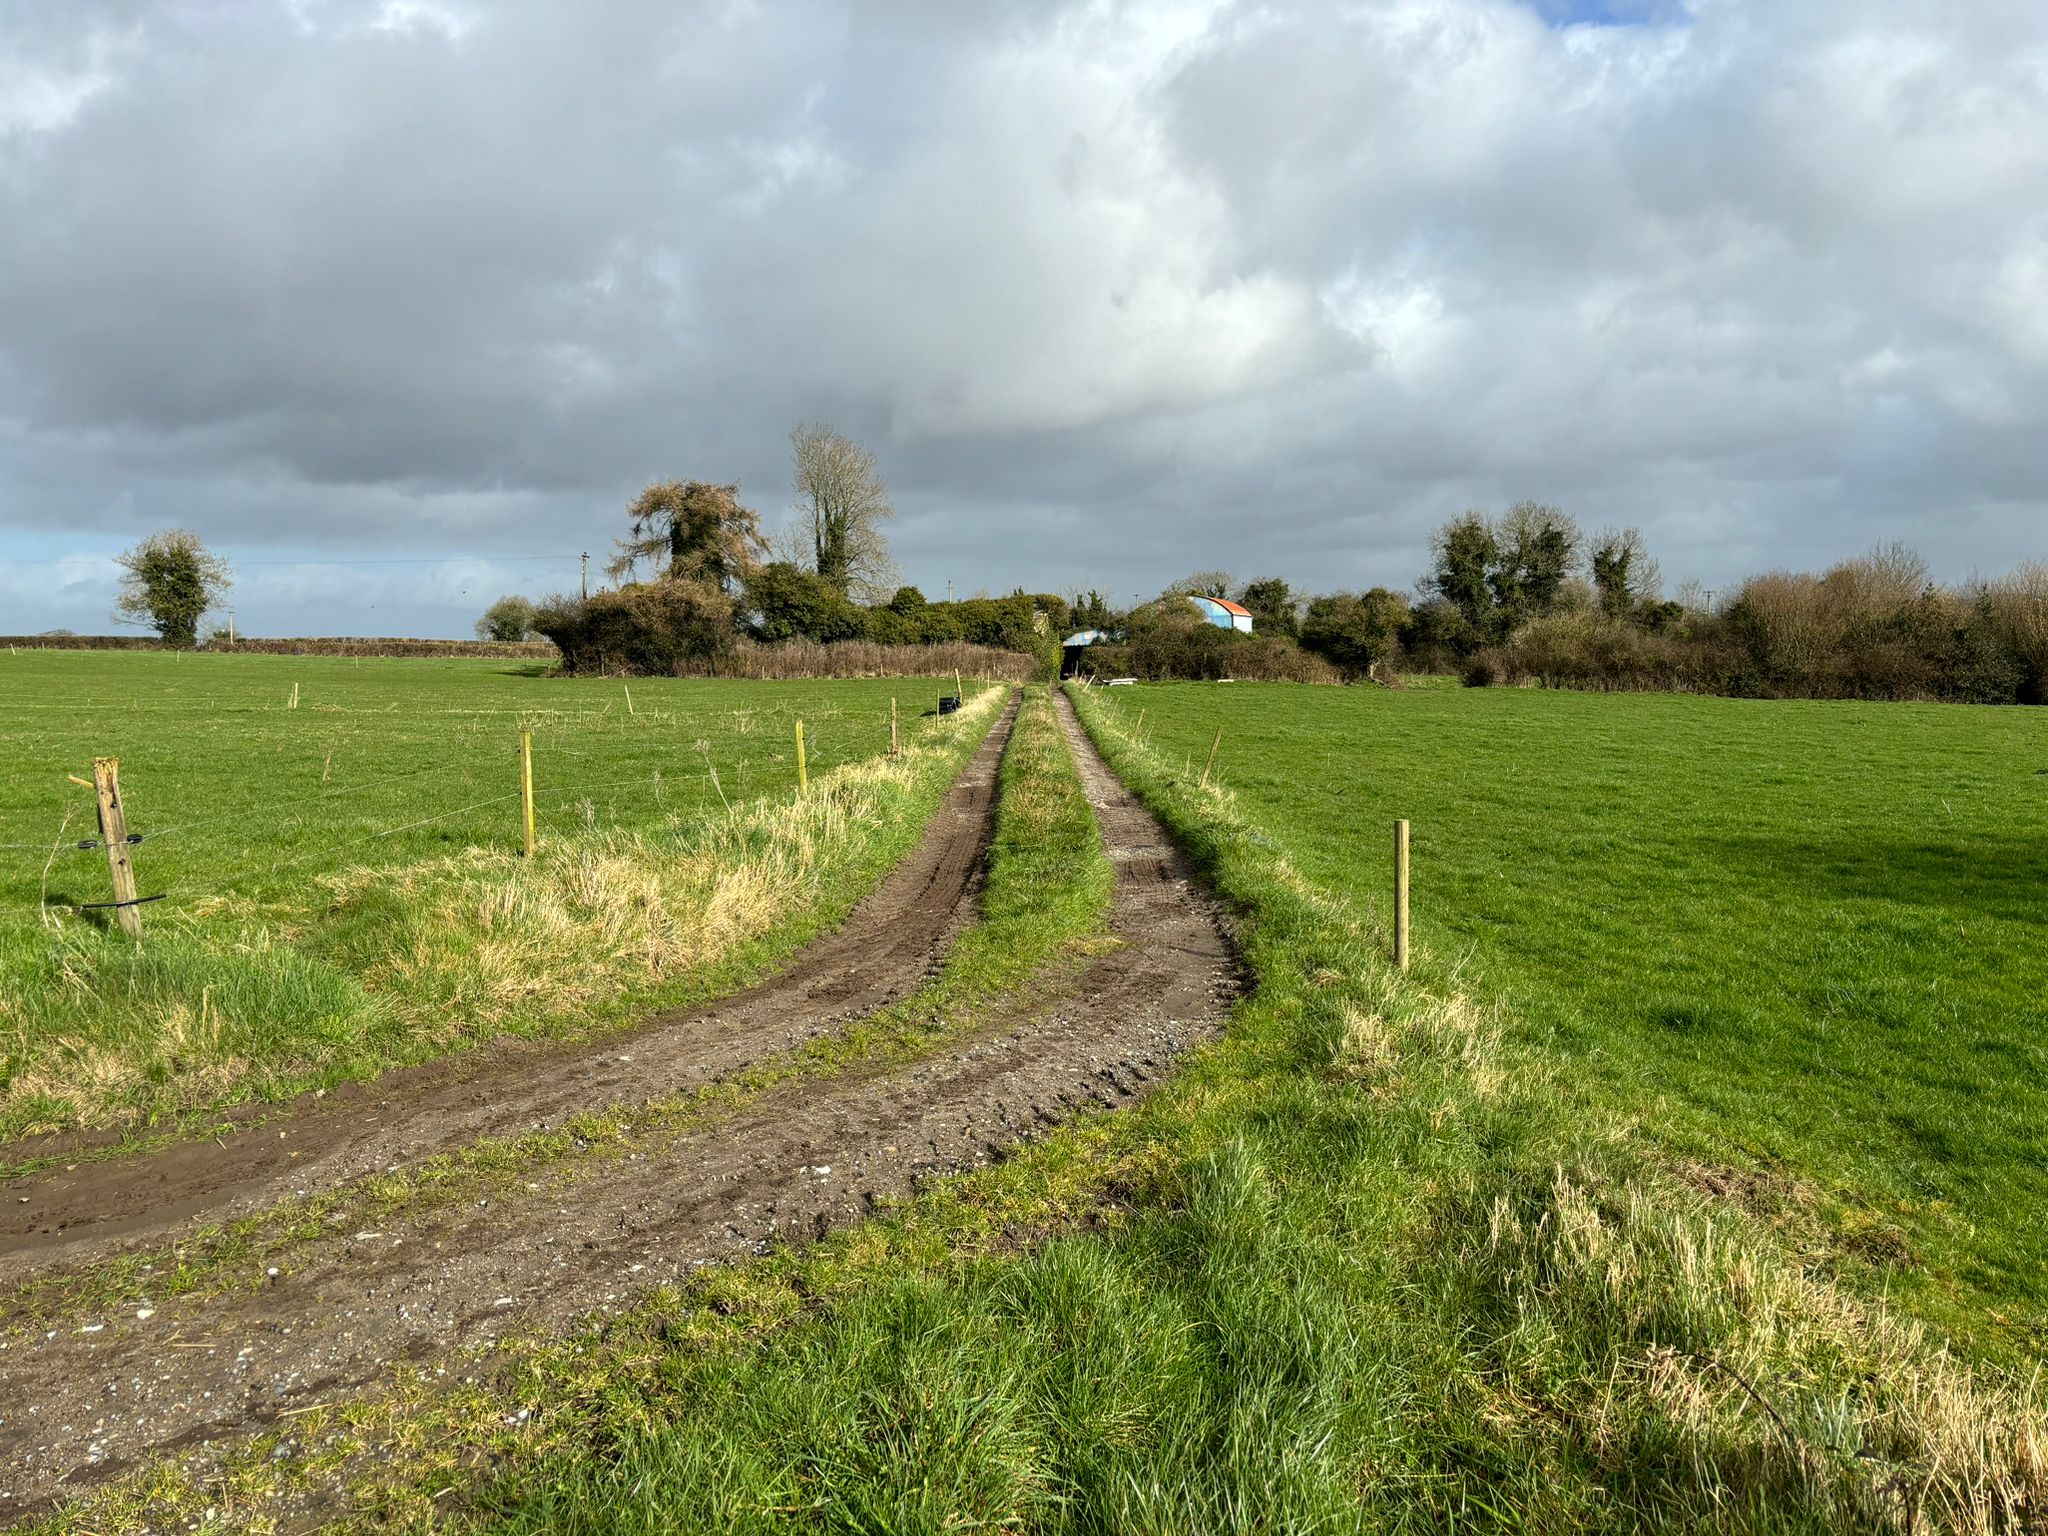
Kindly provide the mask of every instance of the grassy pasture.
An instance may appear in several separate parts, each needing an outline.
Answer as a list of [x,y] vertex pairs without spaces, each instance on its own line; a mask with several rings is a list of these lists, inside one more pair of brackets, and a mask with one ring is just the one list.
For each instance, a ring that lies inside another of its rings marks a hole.
[[[38,1530],[105,1535],[189,1523],[265,1529],[295,1497],[326,1512],[346,1489],[339,1528],[450,1529],[482,1533],[856,1530],[2002,1532],[2034,1530],[2048,1501],[2048,1419],[2029,1373],[1960,1365],[1881,1308],[1855,1300],[1745,1207],[1678,1178],[1579,1094],[1580,1061],[1466,996],[1441,964],[1396,975],[1359,900],[1307,879],[1245,797],[1196,787],[1180,753],[1151,752],[1106,716],[1123,701],[1098,689],[1077,701],[1092,733],[1235,909],[1253,989],[1225,1033],[1140,1105],[1076,1122],[824,1241],[706,1270],[566,1337],[503,1338],[457,1385],[424,1361],[385,1397],[342,1401],[259,1434],[214,1475],[177,1462],[52,1514]],[[1105,881],[1086,803],[1035,702],[1013,740],[984,910],[913,1014],[956,1022],[982,992],[1091,945]]]
[[1096,696],[1122,722],[1194,777],[1221,727],[1217,774],[1247,814],[1313,882],[1385,916],[1394,818],[1415,824],[1414,931],[1428,968],[1506,1006],[1515,1029],[1717,1184],[1732,1167],[1767,1200],[1828,1225],[1831,1256],[1996,1350],[2038,1354],[2048,1321],[2048,896],[2048,712],[1919,705],[1780,702],[1508,690],[1318,690],[1238,684],[1140,687]]
[[[421,1058],[478,1033],[556,1031],[618,1008],[726,983],[770,958],[752,947],[779,924],[776,953],[844,910],[907,845],[969,743],[970,728],[927,717],[936,688],[923,680],[760,682],[561,679],[517,662],[23,652],[0,660],[0,1136],[215,1103]],[[118,755],[142,894],[168,897],[143,909],[149,936],[140,953],[75,904],[108,900],[104,856],[73,846],[96,833],[90,792],[71,783],[96,755]],[[693,926],[669,863],[714,835],[740,839],[733,858],[795,852],[747,891],[724,891],[725,932]],[[811,821],[769,827],[763,809],[795,800],[794,725],[801,718],[813,783],[886,754],[890,697],[898,698],[907,757],[849,801],[823,800]],[[518,733],[532,730],[541,857],[526,871],[519,851]]]

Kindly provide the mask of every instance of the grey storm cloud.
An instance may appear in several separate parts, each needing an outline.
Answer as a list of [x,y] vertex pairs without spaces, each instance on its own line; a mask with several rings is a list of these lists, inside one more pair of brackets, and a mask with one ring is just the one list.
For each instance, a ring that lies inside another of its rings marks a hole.
[[[1312,589],[1412,581],[1441,516],[1530,494],[1649,532],[1668,572],[1716,580],[1906,537],[1953,577],[2048,549],[2048,12],[2003,0],[1700,0],[1696,5],[1418,0],[1355,4],[589,4],[450,0],[17,0],[0,19],[0,572],[0,629],[104,623],[107,552],[158,525],[185,523],[241,561],[245,627],[456,630],[497,589],[566,575],[491,559],[605,547],[633,490],[656,476],[737,477],[772,519],[784,508],[788,427],[821,416],[871,442],[897,495],[899,561],[924,586],[1150,589],[1196,566],[1283,574]],[[296,569],[263,561],[447,554],[451,566]]]

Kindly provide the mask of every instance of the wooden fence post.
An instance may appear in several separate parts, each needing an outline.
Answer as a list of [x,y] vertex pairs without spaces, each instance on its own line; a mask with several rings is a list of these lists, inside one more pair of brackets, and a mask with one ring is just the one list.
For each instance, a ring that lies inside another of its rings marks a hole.
[[1208,782],[1211,770],[1223,737],[1223,729],[1219,727],[1201,777],[1200,786],[1205,788]]
[[807,794],[808,785],[804,726],[800,719],[795,725],[795,744],[800,793]]
[[1407,820],[1397,820],[1394,827],[1395,881],[1394,904],[1394,960],[1398,969],[1407,970],[1409,962],[1409,931],[1410,825]]
[[523,840],[524,856],[529,859],[535,857],[536,845],[533,779],[532,764],[532,734],[530,730],[522,730],[520,738],[522,811],[523,815]]
[[892,695],[890,714],[890,733],[891,737],[890,756],[896,756],[899,752],[897,699]]
[[137,902],[137,888],[129,847],[124,808],[118,782],[118,757],[94,759],[94,778],[100,833],[108,860],[117,921],[128,937],[139,939],[142,934],[142,921]]

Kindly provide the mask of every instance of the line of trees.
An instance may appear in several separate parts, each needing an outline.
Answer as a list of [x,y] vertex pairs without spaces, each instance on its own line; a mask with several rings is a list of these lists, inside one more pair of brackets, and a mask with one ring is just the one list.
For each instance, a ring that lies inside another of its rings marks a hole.
[[795,520],[775,544],[764,536],[759,515],[741,500],[739,485],[677,480],[648,487],[628,510],[628,530],[607,570],[617,586],[587,596],[555,596],[530,605],[517,598],[500,599],[478,625],[492,639],[538,632],[555,642],[569,671],[664,673],[698,669],[747,638],[758,641],[867,642],[882,645],[970,644],[1052,657],[1073,611],[1059,595],[1016,592],[1006,597],[932,603],[914,586],[900,584],[885,535],[893,507],[873,453],[828,425],[803,422],[790,435]]
[[[675,673],[727,654],[742,641],[862,641],[884,646],[968,644],[1030,654],[1049,672],[1069,629],[1100,629],[1113,637],[1087,654],[1092,672],[1147,677],[1394,681],[1401,671],[1459,671],[1470,684],[1531,683],[1571,688],[1662,689],[1756,696],[2048,703],[2048,563],[2025,564],[2006,577],[1945,587],[1905,545],[1885,545],[1816,574],[1780,571],[1752,577],[1715,604],[1693,584],[1667,599],[1656,562],[1637,528],[1606,529],[1588,536],[1560,508],[1525,500],[1498,516],[1467,511],[1433,536],[1431,564],[1410,595],[1383,587],[1305,597],[1277,576],[1236,583],[1223,571],[1196,572],[1132,611],[1115,612],[1099,591],[931,602],[915,586],[899,585],[883,526],[894,512],[872,453],[830,427],[805,422],[790,434],[796,517],[776,550],[736,484],[676,480],[649,486],[631,505],[608,572],[617,585],[588,596],[501,597],[477,623],[479,638],[512,643],[541,634],[556,644],[569,671]],[[186,529],[155,533],[122,555],[116,619],[153,628],[163,643],[189,648],[233,581],[228,566]],[[1251,635],[1209,625],[1184,596],[1234,597],[1255,616]]]
[[[1754,697],[1921,699],[1987,703],[2048,703],[2048,564],[2027,563],[2005,577],[1950,586],[1935,583],[1924,560],[1902,544],[1885,545],[1819,573],[1773,572],[1751,577],[1716,603],[1693,583],[1666,597],[1658,567],[1639,529],[1611,527],[1588,536],[1557,507],[1522,501],[1498,517],[1470,511],[1441,526],[1432,539],[1432,562],[1411,593],[1384,588],[1300,598],[1278,577],[1233,586],[1223,573],[1203,572],[1171,589],[1233,596],[1255,614],[1256,636],[1190,637],[1169,648],[1142,619],[1131,626],[1128,642],[1091,660],[1139,676],[1313,677],[1312,659],[1342,678],[1394,681],[1403,672],[1458,672],[1472,685],[1529,683],[1573,688],[1690,691]],[[1290,660],[1283,646],[1296,645],[1306,660]]]

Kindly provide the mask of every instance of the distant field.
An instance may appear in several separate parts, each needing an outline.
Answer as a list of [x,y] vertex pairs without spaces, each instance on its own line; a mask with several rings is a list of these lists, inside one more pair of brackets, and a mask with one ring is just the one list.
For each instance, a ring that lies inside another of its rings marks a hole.
[[[0,658],[0,1137],[94,1112],[177,1104],[271,1062],[290,1080],[322,1061],[432,1053],[403,1000],[471,1016],[454,1027],[542,1027],[550,971],[578,972],[578,1009],[603,989],[579,943],[642,951],[642,973],[673,969],[688,945],[645,917],[662,893],[627,889],[646,852],[632,838],[675,838],[717,811],[795,795],[794,724],[804,721],[812,778],[887,753],[891,696],[900,700],[904,741],[955,744],[961,733],[930,718],[935,689],[923,681],[756,682],[553,679],[537,664],[494,660],[391,660],[44,651]],[[560,882],[561,961],[485,953],[522,929],[492,916],[487,901],[519,847],[518,736],[532,730],[541,861]],[[140,960],[77,905],[109,899],[105,857],[73,846],[96,835],[91,792],[72,783],[99,755],[118,755],[142,894],[167,897],[144,908],[149,935]],[[408,931],[407,924],[437,906],[459,917],[461,932]],[[366,879],[360,871],[410,871],[437,867],[434,878]],[[610,861],[570,875],[568,850]],[[477,994],[492,974],[524,996]],[[174,1045],[182,1030],[195,1037],[189,1062]],[[470,965],[466,981],[445,973],[458,960]]]
[[2048,714],[2048,710],[1798,703],[1504,690],[1321,690],[1240,684],[1142,687],[1095,695],[1195,775],[1221,726],[1217,775],[1313,881],[1385,910],[1393,819],[1414,823],[1416,938],[1433,970],[1459,969],[1466,989],[1509,1002],[1516,1032],[1582,1069],[1589,1088],[1689,1159],[1787,1178],[1816,1190],[1833,1254],[1927,1313],[2027,1353],[2048,1337]]

